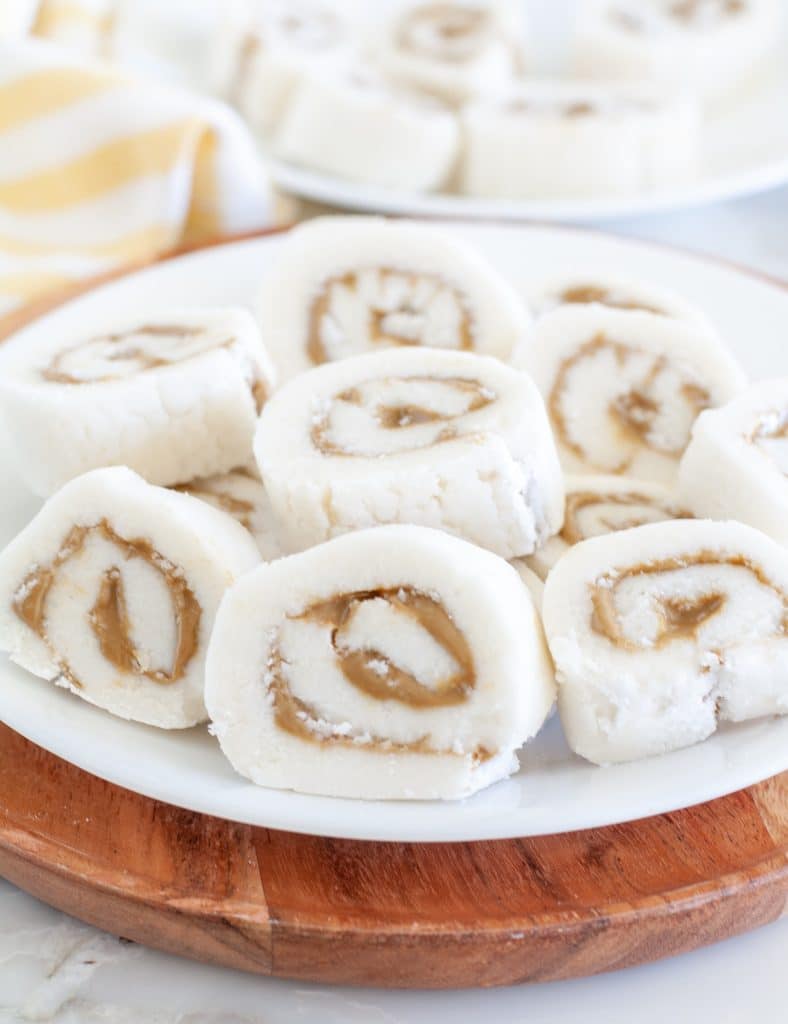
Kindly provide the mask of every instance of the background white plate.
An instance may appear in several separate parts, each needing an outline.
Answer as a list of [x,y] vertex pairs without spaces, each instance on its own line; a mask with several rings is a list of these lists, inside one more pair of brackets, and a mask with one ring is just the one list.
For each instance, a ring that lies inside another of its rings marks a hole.
[[[761,74],[735,102],[712,111],[706,127],[704,164],[698,179],[683,186],[622,197],[514,200],[479,199],[447,194],[410,193],[364,185],[273,160],[269,165],[274,182],[282,189],[301,197],[349,209],[411,215],[511,220],[576,221],[602,220],[690,207],[762,191],[788,182],[788,23],[774,65],[762,70]],[[569,29],[576,0],[532,0],[526,5],[534,48],[535,74],[555,73],[565,64]]]
[[[35,742],[92,773],[138,792],[198,811],[273,828],[352,838],[424,841],[471,840],[541,834],[605,825],[675,809],[722,795],[788,769],[788,717],[726,728],[700,746],[638,763],[602,769],[569,754],[556,718],[524,751],[520,774],[460,803],[362,802],[308,796],[258,788],[234,774],[205,727],[182,732],[166,732],[116,719],[12,665],[0,655],[0,719]],[[568,230],[454,224],[446,229],[478,246],[498,268],[518,286],[570,268],[615,269],[679,289],[711,314],[729,343],[753,376],[788,373],[788,291],[737,271],[695,257],[611,237]],[[70,303],[25,329],[0,347],[0,374],[5,353],[43,333],[89,331],[131,311],[161,309],[170,304],[250,303],[265,267],[275,260],[282,238],[271,237],[206,250],[121,279]],[[8,469],[8,453],[0,448],[0,545],[26,524],[39,506]]]

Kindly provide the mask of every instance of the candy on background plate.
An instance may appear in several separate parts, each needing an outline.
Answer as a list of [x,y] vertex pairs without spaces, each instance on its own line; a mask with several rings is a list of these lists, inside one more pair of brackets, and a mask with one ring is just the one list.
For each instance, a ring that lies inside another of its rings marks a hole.
[[574,36],[572,67],[577,76],[650,80],[670,88],[679,85],[696,90],[710,99],[732,93],[763,68],[763,64],[775,54],[780,37],[783,4],[778,0],[581,0]]
[[690,182],[700,167],[701,130],[698,106],[690,97],[641,86],[553,80],[540,80],[517,85],[506,93],[468,103],[462,113],[464,147],[458,175],[460,191],[469,196],[511,199],[622,196]]

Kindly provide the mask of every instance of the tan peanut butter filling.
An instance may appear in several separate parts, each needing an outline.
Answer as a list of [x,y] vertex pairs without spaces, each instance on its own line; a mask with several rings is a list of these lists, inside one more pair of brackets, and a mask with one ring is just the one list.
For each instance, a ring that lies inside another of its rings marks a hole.
[[599,525],[607,532],[614,532],[657,521],[678,518],[692,518],[691,514],[682,510],[668,505],[652,497],[637,492],[605,493],[575,491],[566,495],[564,524],[559,535],[569,546],[578,543],[592,535],[584,529],[580,521],[582,513],[601,509],[607,506],[622,510],[628,508],[633,509],[633,514],[625,519],[606,518],[603,514],[599,514]]
[[662,315],[665,311],[641,301],[618,296],[603,286],[588,284],[586,285],[575,285],[564,290],[560,295],[560,300],[563,304],[582,305],[597,303],[609,308],[649,312]]
[[766,575],[760,567],[744,556],[722,556],[709,551],[701,551],[694,555],[678,556],[640,564],[602,575],[590,586],[592,606],[591,629],[618,648],[629,651],[663,648],[676,640],[695,638],[700,628],[723,610],[728,600],[727,594],[713,588],[705,593],[683,597],[664,595],[654,597],[659,619],[657,634],[653,641],[635,642],[626,636],[621,625],[617,603],[618,590],[625,581],[634,577],[652,577],[698,566],[729,566],[742,569],[754,576],[759,584],[770,589],[781,598],[784,610],[779,635],[788,634],[788,598]]
[[[616,474],[626,472],[640,447],[679,459],[689,440],[689,433],[678,446],[667,442],[657,431],[657,421],[663,412],[663,402],[659,397],[661,378],[668,373],[681,373],[667,358],[610,339],[603,334],[597,334],[560,363],[547,403],[554,431],[564,446],[582,461],[590,461],[587,451],[570,426],[571,411],[567,412],[564,407],[572,376],[584,363],[588,364],[605,352],[613,356],[618,373],[623,375],[630,360],[646,359],[647,367],[630,386],[612,397],[603,411],[614,426],[622,442],[633,450],[612,467],[592,463],[598,469]],[[676,398],[689,408],[692,422],[711,403],[711,396],[702,385],[684,376],[675,392]]]
[[[674,0],[674,2],[664,5],[663,17],[687,27],[694,27],[702,22],[705,16],[715,15],[721,18],[733,18],[745,12],[747,8],[746,0]],[[614,6],[609,12],[609,19],[620,28],[633,33],[645,32],[648,28],[648,20],[633,11]]]
[[[169,684],[181,680],[197,650],[202,610],[194,594],[176,568],[145,539],[139,538],[129,540],[116,533],[105,519],[94,525],[73,527],[60,549],[48,565],[35,567],[25,578],[14,595],[12,606],[15,614],[49,646],[46,626],[47,600],[59,569],[81,550],[91,534],[97,534],[117,548],[119,558],[126,561],[139,557],[160,574],[169,592],[177,633],[175,650],[170,668],[166,670],[145,668],[134,647],[120,568],[115,565],[104,572],[99,583],[97,596],[88,618],[88,623],[105,658],[120,671],[142,676],[156,683]],[[61,673],[75,686],[81,685],[67,665],[52,652],[58,662]]]
[[476,59],[495,35],[495,27],[490,12],[483,7],[464,6],[451,3],[433,3],[419,6],[407,14],[400,23],[397,38],[398,48],[418,56],[451,63],[464,63]]
[[[310,433],[311,443],[316,450],[325,455],[354,456],[360,454],[344,446],[331,437],[331,415],[336,402],[367,409],[374,425],[385,431],[402,431],[430,424],[446,424],[428,441],[398,448],[396,453],[430,447],[460,437],[460,432],[454,424],[463,417],[486,407],[496,400],[497,395],[477,380],[455,377],[411,376],[410,377],[373,379],[338,393],[331,401],[327,410],[314,420]],[[420,385],[433,384],[453,390],[463,398],[461,411],[448,412],[411,402],[370,401],[364,390],[393,385],[401,382],[409,382]]]
[[[441,603],[434,598],[409,587],[397,587],[343,594],[315,603],[293,618],[319,624],[329,631],[331,649],[337,665],[349,684],[371,698],[377,700],[393,700],[415,709],[451,706],[466,702],[477,683],[473,657],[467,641]],[[347,645],[345,631],[364,602],[384,600],[398,613],[413,618],[451,657],[457,669],[431,686],[425,685],[413,674],[397,665],[381,650],[352,648]],[[268,685],[273,701],[276,723],[282,729],[300,739],[315,743],[327,742],[368,748],[384,752],[453,753],[433,749],[426,735],[410,742],[395,742],[384,737],[365,734],[356,736],[320,729],[321,716],[316,709],[293,694],[285,677],[285,663],[276,643],[268,665]],[[493,756],[492,752],[479,745],[471,754],[479,764]]]
[[196,480],[187,484],[176,485],[173,490],[198,498],[207,500],[211,503],[217,505],[234,518],[247,529],[252,530],[252,520],[255,510],[254,502],[240,498],[225,489],[219,484],[212,484],[208,481]]
[[[213,341],[205,328],[197,326],[162,324],[151,324],[137,327],[126,331],[94,337],[56,353],[48,365],[41,370],[41,376],[48,381],[65,384],[98,383],[121,379],[138,373],[179,363],[210,349],[226,347],[236,340],[233,336]],[[90,366],[93,361],[99,365]]]
[[348,272],[324,281],[309,310],[306,352],[313,365],[319,365],[338,357],[330,352],[327,339],[331,338],[335,345],[349,342],[353,333],[358,331],[357,309],[360,303],[366,307],[364,331],[358,351],[363,351],[370,345],[401,346],[429,345],[433,330],[449,336],[452,350],[471,350],[473,346],[473,322],[463,294],[436,274],[408,272],[385,267],[371,267]]
[[783,475],[788,476],[788,446],[780,443],[788,440],[788,410],[775,410],[760,416],[756,425],[749,434],[745,434],[745,440],[756,447],[773,462],[776,467]]

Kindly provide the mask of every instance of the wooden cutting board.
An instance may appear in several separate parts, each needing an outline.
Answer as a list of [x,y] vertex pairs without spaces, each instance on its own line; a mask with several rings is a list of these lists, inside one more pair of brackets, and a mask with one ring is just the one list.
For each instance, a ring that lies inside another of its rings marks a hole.
[[[755,928],[785,914],[788,901],[788,774],[705,805],[616,827],[530,839],[460,844],[396,844],[324,839],[249,827],[178,809],[108,784],[55,757],[0,724],[0,874],[46,902],[117,935],[181,955],[262,974],[331,983],[428,988],[496,985],[574,977],[655,960]],[[0,338],[9,333],[92,283],[0,321]]]
[[643,963],[710,943],[771,922],[785,913],[788,896],[788,773],[753,788],[695,808],[609,828],[529,839],[460,844],[374,843],[316,838],[245,826],[185,811],[127,791],[93,777],[0,726],[0,874],[44,901],[115,934],[184,956],[258,973],[320,982],[398,987],[457,987],[567,978]]

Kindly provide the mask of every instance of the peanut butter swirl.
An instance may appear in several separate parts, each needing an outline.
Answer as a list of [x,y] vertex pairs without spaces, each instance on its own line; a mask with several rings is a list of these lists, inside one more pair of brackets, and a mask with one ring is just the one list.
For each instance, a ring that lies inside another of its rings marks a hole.
[[[472,653],[465,638],[441,603],[433,597],[409,587],[398,587],[348,593],[315,603],[293,618],[325,627],[336,663],[349,684],[374,700],[392,700],[414,709],[436,708],[461,704],[468,699],[476,684],[476,675]],[[415,620],[450,656],[457,668],[433,686],[426,686],[412,673],[395,664],[385,653],[374,648],[359,649],[348,646],[346,632],[359,609],[366,601],[386,601],[396,612]],[[316,709],[293,694],[286,677],[286,664],[276,643],[267,667],[267,681],[278,727],[302,740],[363,747],[384,752],[453,753],[433,749],[426,734],[411,742],[399,743],[384,737],[333,730]],[[480,745],[472,753],[473,759],[479,763],[494,755]]]
[[773,410],[760,416],[755,426],[745,437],[747,442],[754,445],[764,453],[775,465],[783,475],[788,476],[788,451],[783,450],[787,447],[782,443],[788,439],[788,410]]
[[783,615],[777,635],[784,636],[788,633],[788,598],[768,577],[760,567],[742,555],[723,556],[711,551],[701,551],[694,554],[667,558],[612,571],[599,577],[590,587],[592,607],[591,629],[616,647],[628,651],[635,652],[646,649],[661,649],[678,640],[695,639],[700,629],[724,609],[729,599],[727,592],[712,587],[702,593],[687,596],[653,595],[653,603],[658,619],[656,637],[635,641],[627,637],[621,623],[618,602],[619,590],[625,581],[636,577],[654,581],[659,575],[681,571],[696,566],[729,566],[747,573],[778,596],[783,605]]
[[209,349],[225,347],[233,343],[234,337],[213,337],[204,327],[153,323],[124,331],[91,338],[56,353],[48,365],[40,371],[45,380],[62,384],[100,383],[126,378],[135,374],[185,361]]
[[462,64],[476,59],[495,36],[495,25],[490,11],[481,6],[466,6],[453,3],[433,3],[421,5],[410,11],[400,21],[397,37],[397,44],[401,50],[417,56],[450,63]]
[[601,304],[608,308],[649,312],[656,314],[664,314],[664,310],[638,300],[627,298],[599,285],[587,284],[578,284],[565,289],[560,295],[560,300],[563,304],[576,305]]
[[91,535],[98,535],[118,548],[118,562],[140,558],[160,574],[170,595],[177,634],[174,656],[169,669],[152,669],[144,665],[133,643],[120,565],[110,567],[101,577],[95,602],[88,617],[88,622],[104,657],[120,671],[144,677],[158,684],[170,684],[181,680],[197,650],[202,610],[193,592],[177,569],[144,538],[126,539],[115,532],[105,519],[92,526],[74,526],[50,564],[32,568],[15,593],[12,605],[15,614],[48,645],[62,675],[77,687],[81,685],[69,667],[51,647],[47,633],[47,601],[60,569],[74,556],[80,552]]
[[[196,480],[187,484],[176,485],[173,489],[185,494],[202,499],[226,512],[247,529],[251,530],[255,507],[252,501],[240,498],[218,482],[213,482],[209,480]],[[234,472],[240,475],[240,470]]]
[[[701,24],[707,19],[715,17],[721,20],[734,18],[744,13],[747,8],[746,0],[672,0],[663,4],[662,15],[665,20],[674,22],[683,27],[694,28]],[[650,21],[649,17],[621,7],[615,6],[610,9],[609,17],[618,27],[634,34],[648,31]]]
[[[371,425],[386,431],[396,431],[405,434],[410,430],[428,425],[436,426],[436,432],[426,440],[421,439],[403,443],[394,454],[427,448],[462,436],[457,424],[461,418],[484,408],[496,400],[497,395],[477,380],[456,377],[412,376],[398,378],[375,378],[336,394],[324,412],[314,420],[310,433],[311,443],[321,454],[335,456],[357,456],[364,453],[347,447],[333,437],[332,418],[338,405],[352,406],[367,411]],[[451,412],[408,401],[389,401],[383,397],[375,398],[375,391],[383,391],[402,382],[418,385],[432,385],[452,391],[461,398],[461,409]]]
[[[473,346],[473,320],[463,294],[436,274],[409,272],[386,267],[359,268],[324,281],[309,310],[306,352],[313,365],[319,365],[338,357],[329,350],[331,346],[346,355],[378,345],[389,347],[433,344],[458,350],[471,350]],[[362,335],[358,335],[360,321],[356,311],[360,305],[365,308]]]
[[[628,471],[639,449],[646,448],[679,459],[689,440],[689,426],[700,413],[711,404],[711,397],[706,389],[679,367],[665,357],[613,340],[602,334],[597,334],[560,363],[547,403],[554,430],[563,445],[577,457],[599,471],[617,474]],[[615,381],[620,381],[621,387],[601,410],[614,427],[624,451],[618,461],[611,465],[603,465],[591,459],[576,429],[572,427],[571,380],[576,373],[588,372],[594,361],[612,355],[615,366]],[[671,400],[683,404],[688,426],[679,444],[668,442],[659,430],[659,421],[664,411],[663,392],[670,375],[676,376]],[[633,373],[638,362],[644,365]]]
[[[654,522],[678,518],[692,518],[690,513],[650,496],[635,491],[604,493],[574,491],[566,495],[564,524],[559,535],[567,544],[573,545],[600,533],[614,532]],[[596,516],[598,530],[583,524],[584,515]],[[630,514],[624,518],[611,518],[614,511],[622,511],[630,509]],[[606,516],[605,508],[610,510]]]

